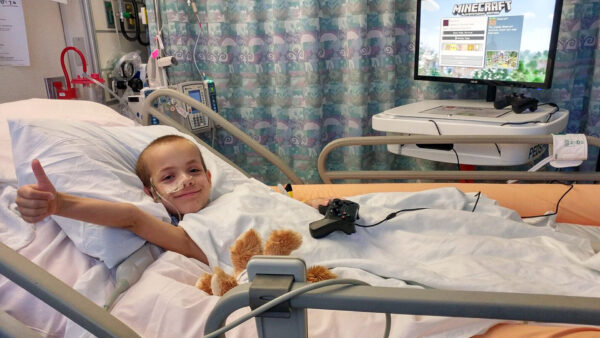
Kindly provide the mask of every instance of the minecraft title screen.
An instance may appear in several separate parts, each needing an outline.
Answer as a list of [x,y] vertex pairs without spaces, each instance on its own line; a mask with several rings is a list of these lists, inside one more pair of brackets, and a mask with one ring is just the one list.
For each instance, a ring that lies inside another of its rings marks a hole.
[[466,79],[484,79],[488,80],[543,83],[545,79],[554,13],[554,1],[540,0],[532,0],[464,2],[441,0],[423,0],[421,4],[418,74],[422,76],[448,77]]

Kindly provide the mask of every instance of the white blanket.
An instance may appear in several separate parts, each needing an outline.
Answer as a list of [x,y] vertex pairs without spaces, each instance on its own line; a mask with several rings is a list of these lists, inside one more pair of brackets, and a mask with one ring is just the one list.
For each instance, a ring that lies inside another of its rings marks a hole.
[[17,210],[17,207],[15,203],[17,188],[11,185],[0,184],[0,241],[14,250],[19,250],[31,242],[35,236],[33,225],[25,222],[21,218]]
[[549,227],[534,227],[522,222],[516,213],[496,205],[494,201],[481,197],[474,212],[472,212],[476,198],[453,188],[436,189],[417,193],[381,193],[358,196],[350,199],[360,204],[360,224],[372,224],[401,209],[424,207],[431,209],[397,214],[395,218],[372,228],[357,228],[356,234],[348,235],[338,231],[322,239],[315,239],[310,236],[308,224],[323,217],[314,209],[257,183],[249,183],[237,187],[234,191],[219,198],[198,213],[186,215],[180,224],[207,255],[211,267],[218,266],[232,272],[228,249],[237,237],[252,227],[265,238],[273,230],[286,228],[295,230],[303,236],[303,245],[292,254],[303,258],[308,265],[321,264],[329,267],[362,269],[378,276],[413,282],[434,288],[555,294],[584,296],[600,294],[600,257],[593,252],[590,241],[557,232]]

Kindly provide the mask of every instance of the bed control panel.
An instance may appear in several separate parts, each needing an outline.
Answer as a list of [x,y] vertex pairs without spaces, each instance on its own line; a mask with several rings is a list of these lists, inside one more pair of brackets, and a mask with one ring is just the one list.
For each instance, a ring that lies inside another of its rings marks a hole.
[[355,221],[359,218],[358,214],[359,206],[357,203],[351,201],[339,199],[333,199],[326,208],[319,207],[319,211],[325,215],[323,219],[309,223],[310,234],[314,238],[321,238],[327,236],[333,231],[340,230],[349,235],[355,232]]

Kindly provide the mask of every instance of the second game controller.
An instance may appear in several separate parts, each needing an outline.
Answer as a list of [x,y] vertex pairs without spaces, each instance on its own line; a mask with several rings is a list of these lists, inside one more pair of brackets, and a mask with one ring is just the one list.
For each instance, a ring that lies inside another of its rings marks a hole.
[[519,114],[527,110],[533,112],[537,109],[538,103],[537,99],[524,96],[524,94],[518,94],[514,93],[511,95],[507,95],[502,98],[500,98],[494,102],[494,107],[497,109],[501,109],[511,105],[512,109],[515,113]]
[[339,199],[332,199],[327,207],[319,207],[319,211],[325,215],[323,219],[309,223],[309,228],[312,238],[321,238],[327,236],[333,231],[340,230],[349,235],[355,232],[355,221],[359,218],[358,214],[359,206],[357,203],[351,201]]

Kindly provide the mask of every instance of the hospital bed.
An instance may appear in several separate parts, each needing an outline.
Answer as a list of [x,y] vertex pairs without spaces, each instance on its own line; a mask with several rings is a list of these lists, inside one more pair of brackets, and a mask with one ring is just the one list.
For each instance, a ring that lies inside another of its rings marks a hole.
[[[18,219],[10,202],[15,190],[17,173],[9,166],[2,166],[1,187],[2,235],[29,228],[31,236],[1,241],[17,250],[2,248],[2,273],[37,294],[51,293],[59,287],[58,296],[42,296],[58,309],[97,335],[130,335],[132,329],[141,336],[197,336],[205,331],[205,323],[209,323],[208,331],[219,326],[227,311],[216,311],[217,320],[208,315],[219,301],[219,297],[209,296],[194,288],[193,284],[200,274],[211,270],[207,266],[170,252],[163,253],[144,273],[139,281],[118,300],[111,312],[123,325],[117,323],[113,317],[59,285],[73,287],[94,303],[102,305],[103,297],[111,288],[113,271],[96,259],[82,253],[54,219],[48,219],[32,228]],[[540,330],[548,335],[573,330],[573,327],[524,325],[513,320],[524,314],[521,319],[560,322],[560,316],[543,316],[529,301],[531,297],[521,299],[522,313],[501,315],[502,310],[492,310],[501,320],[467,319],[462,317],[478,314],[485,301],[473,302],[475,309],[459,303],[450,311],[423,302],[438,290],[419,290],[413,294],[422,305],[415,311],[416,302],[401,312],[395,304],[378,310],[400,313],[412,313],[420,316],[394,316],[392,327],[396,335],[403,331],[408,336],[446,333],[460,336],[481,333],[490,336],[515,335],[522,330]],[[2,331],[21,336],[32,330],[45,336],[78,335],[83,331],[58,312],[4,278],[0,282],[0,306],[5,312],[0,317]],[[42,100],[29,100],[0,106],[0,117],[5,125],[0,125],[0,146],[5,149],[13,148],[5,120],[17,118],[49,118],[62,119],[59,124],[79,124],[68,120],[79,119],[93,124],[120,128],[130,134],[136,131],[132,122],[102,106],[89,103],[72,103]],[[451,184],[466,192],[483,192],[506,206],[514,205],[521,215],[536,215],[555,208],[557,200],[566,189],[564,185],[548,184]],[[341,335],[373,334],[384,327],[383,315],[340,312],[332,313],[313,309],[309,315],[310,336],[331,336],[333,330]],[[394,184],[336,185],[294,185],[294,197],[301,200],[317,197],[344,197],[379,191],[416,191],[450,184],[398,183]],[[557,221],[587,225],[600,225],[599,210],[590,203],[598,194],[598,185],[576,185],[562,201]],[[564,317],[565,321],[581,324],[597,325],[599,310],[594,304],[594,299],[584,298],[578,303],[558,304],[582,317]],[[230,182],[215,176],[215,186],[220,182],[226,187],[220,193],[251,180],[243,174],[233,175]],[[248,322],[230,333],[234,336],[249,336],[257,333],[253,322]],[[359,302],[365,301],[365,293],[378,288],[353,287],[346,290],[350,297],[360,297]],[[594,228],[573,226],[572,230],[581,236],[598,238]],[[41,124],[23,124],[22,128],[37,128],[51,134],[53,124],[45,121]],[[212,157],[208,162],[230,174],[238,170]],[[35,266],[21,262],[22,257],[30,260],[62,281],[42,276]],[[302,306],[321,296],[321,290],[296,300]],[[13,154],[4,152],[1,164],[11,163]],[[584,332],[598,332],[594,327],[579,326],[575,329]],[[141,146],[153,134],[135,138]],[[53,143],[56,148],[73,139],[64,138]],[[38,274],[32,280],[18,279],[31,273]],[[450,294],[433,299],[455,301]],[[554,301],[543,305],[556,307],[556,300],[565,300],[556,295]],[[598,180],[596,176],[581,176],[577,179]],[[435,291],[430,293],[419,298],[419,291]],[[449,317],[420,317],[427,314]],[[378,311],[361,307],[360,311]],[[510,176],[511,179],[524,179],[519,176]],[[388,141],[408,142],[404,139]],[[241,316],[244,309],[233,316]],[[571,178],[561,175],[560,180]],[[340,325],[331,327],[332,321]],[[44,146],[35,142],[32,146]],[[13,318],[23,322],[19,324]]]

